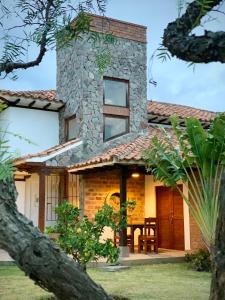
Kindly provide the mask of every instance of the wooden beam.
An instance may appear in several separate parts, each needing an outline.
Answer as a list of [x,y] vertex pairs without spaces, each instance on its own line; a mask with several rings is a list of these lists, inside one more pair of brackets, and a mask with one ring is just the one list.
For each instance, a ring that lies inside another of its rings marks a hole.
[[39,209],[38,222],[38,226],[41,231],[44,232],[45,226],[45,174],[44,170],[41,170],[39,173]]
[[[121,167],[120,172],[120,208],[124,207],[126,205],[127,195],[127,171],[125,167]],[[120,240],[119,245],[124,247],[127,246],[127,228],[123,228],[120,232]],[[125,219],[127,215],[126,208],[123,212],[123,216]]]
[[48,108],[49,106],[50,108],[51,103],[46,104],[45,107],[44,105],[42,109],[44,109],[44,110]]
[[36,103],[35,99],[34,101],[30,102],[28,106],[30,108]]
[[16,106],[18,102],[19,103],[20,102],[20,98],[16,100],[11,103]]

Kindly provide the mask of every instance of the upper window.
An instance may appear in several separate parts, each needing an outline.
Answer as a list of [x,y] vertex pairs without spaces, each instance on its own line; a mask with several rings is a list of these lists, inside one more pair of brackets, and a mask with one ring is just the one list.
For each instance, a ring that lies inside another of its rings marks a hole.
[[66,141],[67,141],[77,138],[78,134],[77,130],[76,117],[75,115],[74,115],[70,117],[65,120],[65,133]]
[[104,141],[107,141],[125,134],[129,132],[129,118],[130,114],[129,107],[129,81],[120,79],[109,78],[105,77],[104,80],[103,103],[104,125],[104,131],[103,133],[104,137]]
[[111,79],[105,78],[104,81],[104,104],[107,105],[117,106],[124,107],[128,107],[128,81],[116,79]]

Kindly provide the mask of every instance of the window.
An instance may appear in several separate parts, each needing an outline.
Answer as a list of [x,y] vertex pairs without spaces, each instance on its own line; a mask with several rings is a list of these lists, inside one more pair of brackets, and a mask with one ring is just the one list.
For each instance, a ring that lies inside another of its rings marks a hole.
[[129,108],[129,82],[125,80],[110,78],[104,78],[103,104],[104,124],[104,142],[117,137],[129,132],[129,117],[130,113]]
[[65,137],[66,141],[68,141],[74,139],[78,137],[77,127],[76,116],[74,115],[70,117],[65,120]]
[[104,118],[104,140],[108,140],[112,138],[117,137],[128,132],[128,118],[126,117],[121,117],[109,116],[105,115]]
[[104,80],[104,104],[107,105],[119,106],[124,107],[128,107],[128,82],[123,80],[110,79],[106,78]]

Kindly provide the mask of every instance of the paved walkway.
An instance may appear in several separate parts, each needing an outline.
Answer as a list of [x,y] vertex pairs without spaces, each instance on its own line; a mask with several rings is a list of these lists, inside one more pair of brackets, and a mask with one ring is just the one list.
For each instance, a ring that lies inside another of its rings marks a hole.
[[[124,265],[146,264],[157,263],[176,262],[181,261],[184,259],[185,251],[181,251],[164,249],[159,249],[159,253],[137,254],[139,253],[130,254],[129,257],[121,257],[118,262]],[[0,249],[0,265],[10,264],[14,261],[13,260],[9,255],[8,253],[3,250]],[[91,263],[90,265],[94,267],[97,267],[106,265],[106,260],[102,259],[100,259],[98,263]]]

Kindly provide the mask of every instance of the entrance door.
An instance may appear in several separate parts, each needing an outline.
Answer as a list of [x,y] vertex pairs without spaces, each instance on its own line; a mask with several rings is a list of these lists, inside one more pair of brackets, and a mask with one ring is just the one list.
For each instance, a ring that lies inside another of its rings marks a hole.
[[[159,247],[163,248],[180,250],[184,250],[184,229],[183,206],[183,200],[181,196],[177,190],[162,186],[158,186],[160,187],[156,187],[157,214],[159,222]],[[182,188],[182,186],[179,187]]]

